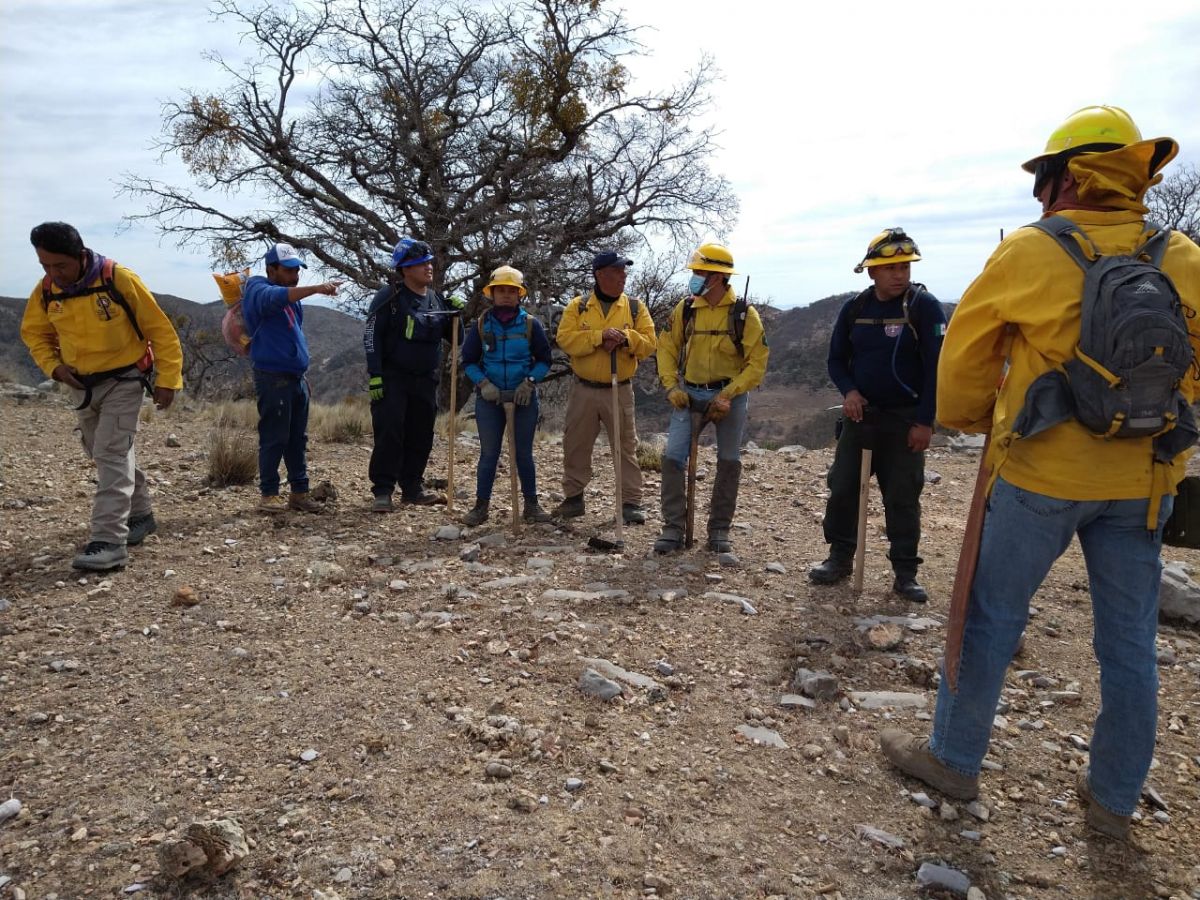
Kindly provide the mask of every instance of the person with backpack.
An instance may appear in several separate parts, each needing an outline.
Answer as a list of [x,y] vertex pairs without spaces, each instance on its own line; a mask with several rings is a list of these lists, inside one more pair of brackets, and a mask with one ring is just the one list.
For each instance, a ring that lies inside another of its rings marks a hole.
[[943,669],[932,733],[927,741],[895,729],[881,733],[882,751],[898,769],[955,798],[974,798],[1002,686],[1028,617],[1030,601],[1057,560],[1077,536],[1088,572],[1093,614],[1093,646],[1100,668],[1100,708],[1091,734],[1089,765],[1080,770],[1075,785],[1087,826],[1110,837],[1126,838],[1154,753],[1156,734],[1156,639],[1162,529],[1197,433],[1189,405],[1196,395],[1196,355],[1200,341],[1200,249],[1186,237],[1146,220],[1145,194],[1179,150],[1173,138],[1143,139],[1131,116],[1116,106],[1091,106],[1077,111],[1052,133],[1043,152],[1024,164],[1044,217],[1006,236],[959,302],[943,348],[939,370],[938,419],[947,426],[991,436],[982,474],[992,479],[961,640],[955,692]]
[[97,466],[89,542],[72,561],[73,568],[103,572],[127,564],[127,547],[137,545],[157,529],[144,473],[137,465],[134,447],[144,389],[151,392],[157,409],[167,409],[182,386],[183,350],[173,325],[135,273],[85,246],[76,228],[64,222],[45,222],[33,228],[29,239],[46,274],[30,295],[22,319],[20,334],[38,367],[50,378],[69,386],[84,450]]
[[844,397],[835,458],[826,478],[830,493],[823,522],[824,539],[830,547],[828,559],[808,572],[811,582],[831,586],[851,575],[856,551],[862,452],[871,449],[871,472],[876,476],[883,500],[890,561],[894,572],[893,591],[910,602],[927,602],[927,590],[918,582],[921,495],[924,485],[924,452],[931,442],[935,411],[939,354],[947,323],[939,301],[921,284],[911,282],[911,264],[921,259],[917,244],[900,228],[888,228],[872,239],[855,273],[866,271],[874,284],[843,305],[834,324],[827,361],[829,377]]
[[432,448],[436,418],[442,342],[451,340],[452,319],[461,312],[461,304],[455,297],[448,300],[431,288],[434,280],[434,253],[428,243],[404,236],[392,251],[393,276],[375,295],[369,307],[363,340],[368,373],[374,441],[369,467],[374,512],[388,513],[393,510],[392,495],[399,484],[402,503],[429,506],[446,502],[445,495],[425,489],[423,478]]
[[478,526],[487,520],[492,490],[506,430],[505,401],[513,404],[514,455],[524,501],[522,515],[525,522],[544,523],[553,518],[538,503],[533,447],[534,435],[539,416],[539,402],[535,385],[547,376],[551,362],[551,347],[542,324],[519,303],[527,295],[522,272],[510,266],[500,266],[492,274],[482,293],[492,304],[465,333],[461,355],[466,374],[477,387],[475,415],[480,445],[475,506],[462,519],[468,526]]
[[662,464],[661,497],[663,528],[653,547],[656,553],[670,553],[683,547],[687,509],[686,473],[693,440],[693,411],[703,412],[703,421],[714,421],[717,441],[717,466],[710,503],[707,549],[717,552],[731,552],[730,531],[739,489],[741,469],[740,451],[748,413],[749,392],[760,384],[765,376],[769,353],[761,318],[745,297],[738,299],[728,280],[735,273],[733,258],[728,248],[711,242],[700,245],[689,258],[689,295],[675,305],[661,334],[657,351],[658,374],[673,409]]
[[[325,508],[310,497],[306,457],[310,394],[305,376],[310,360],[304,329],[302,300],[315,295],[335,296],[340,282],[333,281],[299,287],[300,269],[307,267],[291,244],[274,243],[264,256],[265,275],[253,275],[245,281],[241,305],[245,328],[250,337],[249,354],[252,362],[258,414],[260,499],[258,511],[272,516],[288,509],[311,513],[321,513]],[[279,461],[285,464],[290,490],[286,504],[280,495]]]
[[[593,288],[587,296],[575,296],[568,304],[561,317],[556,335],[557,344],[569,357],[574,378],[568,398],[563,437],[563,501],[554,512],[560,518],[574,518],[585,514],[584,491],[592,476],[592,452],[602,424],[613,444],[614,424],[619,424],[620,446],[612,451],[620,456],[622,519],[625,524],[644,524],[646,514],[642,506],[642,473],[636,457],[635,401],[631,382],[640,362],[656,351],[655,324],[645,304],[625,295],[626,269],[633,261],[614,251],[596,253],[592,261]],[[614,423],[611,392],[614,365],[621,422]]]

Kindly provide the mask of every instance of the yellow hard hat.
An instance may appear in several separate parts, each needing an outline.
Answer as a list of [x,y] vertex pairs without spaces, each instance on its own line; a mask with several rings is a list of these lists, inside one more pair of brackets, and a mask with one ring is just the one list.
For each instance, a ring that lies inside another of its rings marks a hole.
[[519,289],[520,297],[525,297],[527,292],[524,286],[524,278],[523,273],[514,267],[505,265],[499,267],[493,271],[490,281],[483,289],[483,293],[488,299],[492,298],[492,288],[496,286],[513,286]]
[[1034,174],[1039,162],[1062,153],[1107,152],[1142,141],[1141,132],[1125,109],[1114,106],[1088,106],[1075,111],[1051,134],[1042,153],[1022,164],[1024,171]]
[[733,270],[734,263],[732,255],[726,247],[713,243],[706,243],[701,245],[692,252],[687,268],[694,271],[711,271],[729,275],[738,274]]
[[921,258],[917,244],[905,232],[903,228],[889,228],[881,232],[870,241],[864,258],[854,269],[854,273],[861,273],[865,268],[907,262],[919,261]]

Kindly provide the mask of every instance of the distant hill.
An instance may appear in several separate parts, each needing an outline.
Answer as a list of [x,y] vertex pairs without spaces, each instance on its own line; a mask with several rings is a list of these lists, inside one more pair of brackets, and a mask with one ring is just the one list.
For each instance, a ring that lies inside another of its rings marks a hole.
[[[802,444],[819,447],[830,439],[834,414],[826,410],[842,401],[827,376],[826,360],[831,330],[841,307],[855,292],[846,292],[791,309],[759,308],[772,350],[765,384],[752,395],[748,436],[765,445]],[[305,330],[313,360],[308,376],[314,398],[327,403],[363,394],[367,377],[361,342],[363,327],[362,320],[327,307],[305,304]],[[157,301],[177,323],[185,345],[193,347],[185,377],[193,386],[202,380],[210,386],[207,395],[232,398],[253,396],[248,360],[231,358],[220,336],[220,322],[226,307],[219,301],[203,304],[161,293]],[[0,297],[0,379],[34,384],[44,379],[18,337],[25,300]],[[640,432],[665,432],[670,412],[651,364],[641,367],[636,386]],[[564,395],[560,387],[546,390],[546,400]],[[949,316],[954,304],[943,304]],[[546,409],[548,417],[554,417],[554,410]]]

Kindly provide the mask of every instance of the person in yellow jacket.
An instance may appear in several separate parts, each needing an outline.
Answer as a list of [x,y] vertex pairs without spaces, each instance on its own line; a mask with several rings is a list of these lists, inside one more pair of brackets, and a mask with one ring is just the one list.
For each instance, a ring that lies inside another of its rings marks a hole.
[[574,377],[567,404],[563,438],[563,501],[555,510],[555,515],[567,519],[585,514],[584,491],[592,476],[592,452],[602,424],[611,440],[613,433],[611,390],[612,365],[615,359],[621,420],[620,470],[623,521],[627,524],[644,524],[641,471],[636,456],[635,404],[631,382],[640,361],[652,355],[656,346],[654,323],[646,305],[625,295],[626,269],[633,261],[616,252],[608,251],[595,254],[592,265],[594,286],[588,297],[573,297],[562,314],[556,336],[557,345],[569,356]]
[[765,375],[769,352],[759,312],[738,300],[728,280],[735,273],[732,253],[720,244],[706,243],[698,247],[689,258],[689,296],[675,304],[660,339],[657,354],[659,378],[674,409],[670,420],[661,481],[663,529],[653,548],[658,553],[671,553],[683,545],[686,513],[686,472],[692,436],[691,410],[699,411],[716,424],[717,466],[710,505],[707,548],[717,552],[731,552],[730,530],[736,506],[741,471],[740,452],[748,411],[749,391],[758,386]]
[[182,348],[173,326],[136,274],[85,247],[77,229],[64,222],[46,222],[32,229],[31,242],[46,274],[30,294],[22,320],[20,336],[45,374],[69,387],[77,413],[84,449],[96,464],[97,476],[89,542],[71,564],[78,569],[105,571],[127,563],[127,546],[139,544],[157,528],[143,471],[135,463],[134,442],[152,348],[157,377],[152,389],[157,408],[166,409],[182,386]]
[[[927,742],[894,729],[880,736],[884,752],[899,769],[956,798],[976,796],[981,762],[987,750],[995,708],[1034,595],[1057,558],[1078,537],[1089,574],[1094,623],[1093,645],[1100,667],[1101,700],[1091,739],[1089,767],[1081,770],[1075,786],[1089,826],[1113,837],[1125,837],[1155,750],[1157,684],[1155,647],[1162,533],[1195,431],[1184,429],[1174,457],[1156,463],[1156,437],[1098,438],[1072,416],[1037,433],[1020,423],[1043,406],[1044,396],[1029,389],[1040,376],[1069,364],[1081,336],[1082,269],[1052,235],[1029,226],[1005,238],[965,294],[951,320],[940,358],[937,419],[948,427],[991,434],[992,483],[965,626],[956,694],[942,677],[932,734]],[[1055,214],[1074,224],[1102,255],[1129,254],[1149,237],[1144,197],[1179,148],[1172,138],[1144,140],[1128,113],[1116,107],[1094,105],[1075,112],[1053,133],[1043,153],[1025,163],[1046,223]],[[1200,344],[1200,249],[1183,235],[1171,233],[1161,265],[1184,303],[1192,363]],[[1178,384],[1185,410],[1196,389],[1190,371]]]

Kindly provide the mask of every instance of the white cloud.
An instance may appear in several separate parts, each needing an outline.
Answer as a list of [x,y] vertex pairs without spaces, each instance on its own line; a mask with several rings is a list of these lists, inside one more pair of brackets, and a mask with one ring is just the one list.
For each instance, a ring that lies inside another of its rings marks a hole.
[[[633,74],[651,86],[673,81],[708,51],[720,67],[709,126],[721,132],[714,168],[729,177],[742,202],[741,217],[728,238],[740,270],[752,274],[754,292],[791,305],[862,286],[866,280],[851,273],[869,238],[884,227],[903,224],[918,241],[926,258],[913,273],[944,299],[955,299],[982,265],[1003,229],[1018,227],[1038,213],[1019,163],[1039,151],[1050,131],[1073,109],[1096,102],[1127,107],[1148,136],[1167,133],[1181,141],[1184,160],[1200,160],[1200,120],[1195,115],[1195,86],[1200,83],[1200,14],[1191,3],[1165,2],[1131,9],[1127,2],[1091,2],[1087,7],[1026,0],[983,6],[958,2],[797,4],[656,0],[628,7],[628,18],[649,27],[642,37],[650,56],[638,60]],[[215,298],[206,258],[161,243],[149,225],[120,230],[121,216],[138,211],[137,201],[115,196],[117,179],[127,171],[187,184],[185,169],[175,159],[159,160],[152,146],[161,129],[161,104],[188,89],[215,89],[225,81],[203,52],[215,49],[234,61],[245,55],[235,30],[213,22],[200,4],[142,0],[7,0],[0,16],[0,293],[23,297],[41,274],[26,240],[29,226],[56,217],[75,223],[90,244],[138,270],[156,290],[206,300]]]

